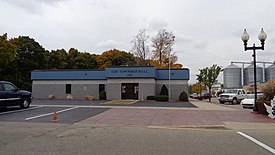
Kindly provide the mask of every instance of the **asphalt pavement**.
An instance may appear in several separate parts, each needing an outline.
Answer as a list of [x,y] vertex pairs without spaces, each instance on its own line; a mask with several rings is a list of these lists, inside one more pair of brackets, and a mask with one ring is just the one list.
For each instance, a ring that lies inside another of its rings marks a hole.
[[[217,130],[213,129],[203,130],[177,129],[161,129],[149,128],[138,126],[118,126],[102,125],[98,126],[89,124],[74,124],[70,125],[58,124],[32,123],[20,123],[0,122],[0,145],[1,153],[8,155],[20,154],[63,155],[88,154],[109,155],[137,154],[150,155],[154,154],[163,155],[171,154],[188,155],[240,155],[271,155],[272,153],[244,137],[232,130]],[[270,141],[271,138],[267,138],[267,136],[271,136],[275,134],[274,130],[267,130],[263,131],[254,131],[256,136],[263,134],[265,135],[257,138],[270,146],[274,145],[274,141]]]
[[[113,102],[91,101],[63,100],[58,101],[38,100],[33,102],[32,106],[28,109],[8,108],[0,112],[0,148],[2,153],[7,154],[189,154],[246,154],[250,155],[267,154],[275,154],[275,139],[273,138],[275,134],[275,121],[267,116],[258,114],[251,113],[251,109],[243,109],[238,105],[224,105],[195,100],[190,100],[190,102],[150,102],[144,101],[140,102],[134,101]],[[52,122],[53,111],[57,113],[58,122]]]

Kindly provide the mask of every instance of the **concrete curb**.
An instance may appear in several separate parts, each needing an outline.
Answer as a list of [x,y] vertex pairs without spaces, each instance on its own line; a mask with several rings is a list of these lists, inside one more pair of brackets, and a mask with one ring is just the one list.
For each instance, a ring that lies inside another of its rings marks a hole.
[[224,122],[224,124],[228,127],[229,127],[234,130],[257,130],[261,129],[262,130],[275,130],[275,123],[262,123],[246,122]]

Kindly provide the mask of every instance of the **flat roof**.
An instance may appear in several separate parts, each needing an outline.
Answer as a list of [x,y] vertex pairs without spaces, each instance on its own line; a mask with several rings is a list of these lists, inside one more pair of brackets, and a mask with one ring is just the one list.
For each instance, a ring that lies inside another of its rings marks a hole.
[[104,80],[116,78],[153,78],[159,80],[168,80],[169,78],[169,71],[170,73],[170,80],[188,80],[190,79],[189,70],[188,68],[178,69],[170,69],[170,71],[167,69],[156,69],[155,67],[151,66],[119,66],[117,67],[109,67],[104,70],[88,70],[90,69],[84,70],[35,70],[31,72],[31,80]]

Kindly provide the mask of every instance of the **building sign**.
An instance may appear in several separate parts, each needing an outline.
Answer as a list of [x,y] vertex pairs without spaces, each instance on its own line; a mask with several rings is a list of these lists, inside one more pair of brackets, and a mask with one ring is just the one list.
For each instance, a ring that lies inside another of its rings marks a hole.
[[123,67],[125,68],[119,67],[115,67],[113,68],[107,68],[106,71],[106,77],[109,78],[156,78],[156,69],[153,67]]

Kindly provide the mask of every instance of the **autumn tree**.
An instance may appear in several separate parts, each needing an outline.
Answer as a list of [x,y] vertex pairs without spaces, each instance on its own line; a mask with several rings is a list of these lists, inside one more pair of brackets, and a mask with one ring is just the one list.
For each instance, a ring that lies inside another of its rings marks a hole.
[[218,76],[221,71],[221,67],[216,65],[216,64],[211,67],[207,67],[199,70],[200,72],[197,76],[196,74],[198,82],[203,85],[207,87],[210,95],[209,100],[210,103],[211,101],[211,91],[212,87],[215,83]]
[[[152,39],[153,55],[153,60],[158,60],[159,62],[159,66],[157,67],[164,68],[168,68],[169,62],[170,62],[171,67],[177,60],[177,55],[176,57],[175,53],[171,53],[173,49],[172,47],[175,41],[174,39],[175,37],[172,32],[169,32],[165,29],[161,29],[157,32],[159,33]],[[170,55],[170,60],[169,58]]]
[[134,62],[134,58],[133,54],[132,54],[128,52],[122,51],[115,49],[114,49],[102,53],[101,55],[97,56],[96,60],[99,67],[99,69],[105,69],[106,67],[115,66],[128,65],[132,65],[136,62]]
[[136,36],[134,36],[133,40],[131,42],[133,45],[132,50],[131,50],[134,54],[137,60],[137,64],[140,65],[147,65],[147,61],[146,61],[148,57],[149,51],[148,41],[149,37],[146,33],[146,31],[145,29],[141,29]]
[[201,84],[197,83],[197,84],[192,85],[192,92],[194,93],[201,94],[202,90],[203,90],[203,88]]
[[[149,60],[148,62],[150,65],[155,67],[159,69],[168,69],[169,68],[168,64],[164,64],[164,63],[161,65],[160,65],[158,60]],[[180,69],[184,66],[181,64],[177,63],[175,64],[171,64],[170,68],[173,69]]]

